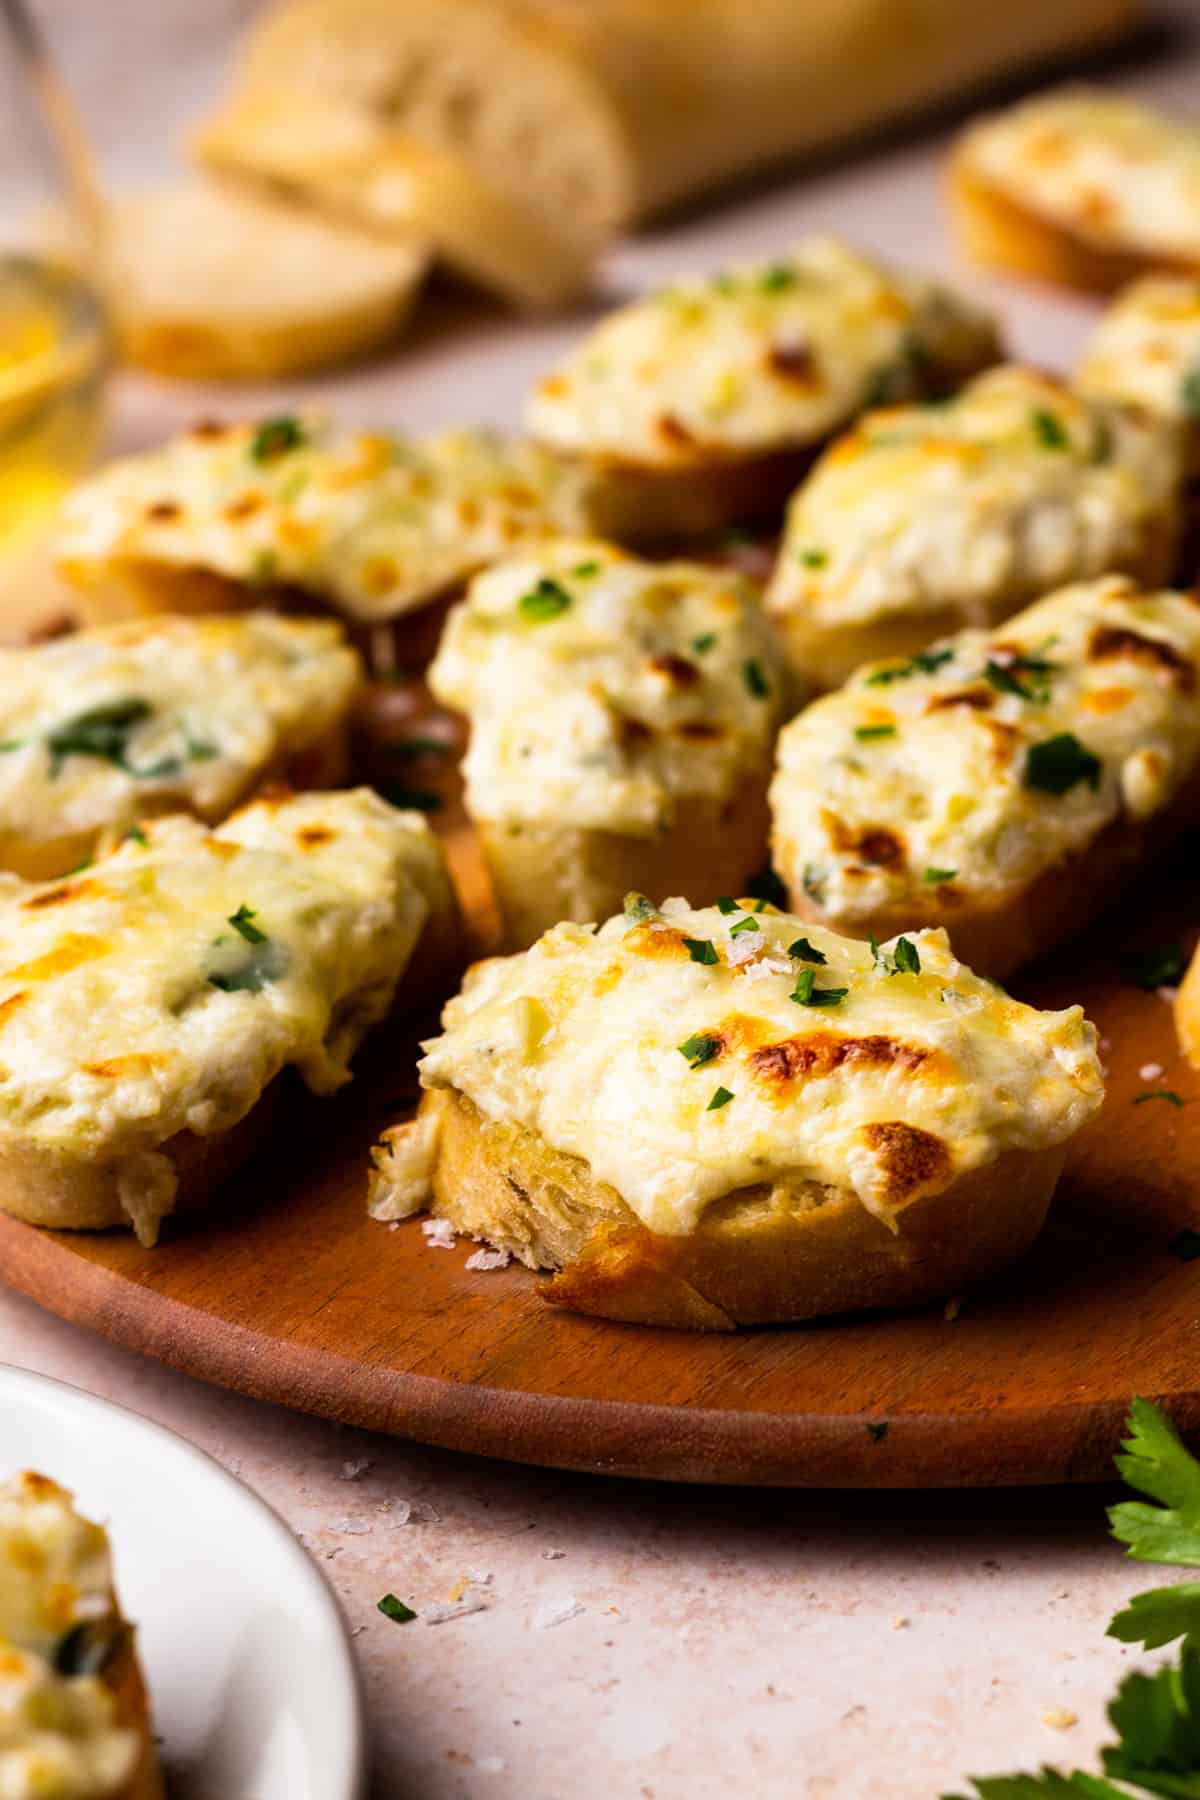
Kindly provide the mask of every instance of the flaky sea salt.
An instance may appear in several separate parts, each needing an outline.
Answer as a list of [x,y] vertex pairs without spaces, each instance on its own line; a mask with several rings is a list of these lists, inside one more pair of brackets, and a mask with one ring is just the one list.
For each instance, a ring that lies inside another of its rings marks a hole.
[[427,1243],[430,1247],[451,1249],[455,1247],[456,1235],[450,1221],[440,1218],[422,1220],[421,1229]]
[[501,1249],[479,1248],[466,1259],[465,1267],[470,1270],[490,1271],[506,1267],[511,1262],[511,1254],[506,1250]]
[[572,1595],[563,1595],[543,1602],[534,1613],[532,1622],[536,1629],[547,1629],[555,1627],[583,1613],[586,1608]]
[[372,1459],[365,1457],[344,1462],[337,1478],[342,1481],[355,1481],[372,1466]]
[[420,1616],[426,1625],[435,1625],[488,1610],[488,1603],[483,1597],[473,1593],[468,1593],[458,1600],[444,1603],[433,1603],[422,1609]]

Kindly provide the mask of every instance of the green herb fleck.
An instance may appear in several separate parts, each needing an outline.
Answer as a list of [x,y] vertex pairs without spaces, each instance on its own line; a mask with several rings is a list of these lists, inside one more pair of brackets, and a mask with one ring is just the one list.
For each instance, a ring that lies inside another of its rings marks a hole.
[[218,753],[216,746],[206,741],[195,739],[188,734],[185,739],[186,743],[187,754],[190,760],[201,762],[211,761],[217,757]]
[[392,1593],[388,1593],[377,1602],[377,1610],[394,1622],[403,1624],[410,1622],[417,1618],[418,1614]]
[[691,641],[691,650],[698,655],[704,655],[713,648],[717,640],[717,634],[710,631],[699,635]]
[[719,962],[718,952],[711,940],[684,938],[684,943],[688,950],[689,956],[692,962],[708,966],[715,965]]
[[149,847],[149,838],[140,825],[136,823],[125,833],[124,842],[133,841],[143,848]]
[[887,685],[899,680],[912,678],[918,674],[933,673],[953,659],[954,649],[947,649],[918,652],[906,662],[887,666],[866,677],[866,685]]
[[827,551],[817,547],[801,547],[795,551],[796,558],[801,565],[814,569],[820,569],[826,567],[829,559]]
[[1035,409],[1031,415],[1031,426],[1041,447],[1050,450],[1062,450],[1069,447],[1069,437],[1059,417],[1053,412],[1043,409]]
[[1181,942],[1172,942],[1132,953],[1123,960],[1122,968],[1127,978],[1135,985],[1147,991],[1154,991],[1161,987],[1176,987],[1181,980],[1187,965],[1187,955]]
[[787,954],[794,958],[807,961],[814,964],[825,965],[827,961],[826,956],[805,937],[800,937],[787,947]]
[[250,441],[249,452],[251,459],[258,464],[267,463],[294,449],[301,447],[305,441],[304,430],[299,420],[293,415],[281,415],[259,423]]
[[846,997],[849,988],[839,988],[817,989],[815,985],[815,970],[809,966],[798,973],[795,987],[789,997],[795,1003],[808,1007],[833,1007],[839,1005]]
[[24,744],[25,740],[16,738],[0,741],[0,753],[5,753],[17,750]]
[[522,617],[533,623],[548,622],[560,616],[572,606],[572,596],[554,577],[541,577],[533,589],[522,595],[518,603],[518,609]]
[[710,1111],[719,1110],[733,1100],[734,1094],[723,1086],[718,1086],[714,1091],[705,1110]]
[[957,870],[930,866],[925,869],[923,879],[926,884],[935,885],[953,881],[957,874]]
[[818,905],[823,905],[825,897],[825,875],[820,866],[810,862],[805,864],[802,875],[802,886],[806,895]]
[[716,902],[717,909],[724,915],[729,915],[737,911],[741,910],[736,900],[728,896],[719,896]]
[[258,942],[247,941],[245,945],[232,938],[220,937],[213,945],[213,966],[208,975],[209,984],[225,992],[259,992],[286,972],[289,960],[286,948],[273,940],[263,938]]
[[635,923],[659,916],[658,909],[648,897],[635,891],[625,894],[623,905],[624,918],[629,922]]
[[722,1047],[721,1038],[708,1034],[697,1034],[688,1038],[676,1048],[685,1059],[691,1069],[699,1068],[719,1055]]
[[766,699],[770,692],[770,685],[761,661],[756,658],[750,658],[743,665],[743,678],[747,689],[754,698]]
[[130,773],[128,758],[130,738],[137,727],[151,716],[152,708],[144,698],[128,698],[85,710],[52,729],[46,739],[51,761],[51,774],[57,776],[64,761],[71,755],[88,756],[107,761]]
[[267,547],[255,553],[252,570],[252,581],[258,585],[266,585],[275,581],[278,573],[278,559],[276,553]]
[[258,944],[265,942],[267,936],[254,922],[257,914],[243,902],[233,915],[229,916],[228,921],[247,943]]
[[982,675],[996,690],[1039,704],[1045,704],[1050,696],[1050,678],[1057,670],[1057,665],[1035,656],[1019,655],[1005,662],[989,657]]
[[757,933],[760,929],[757,919],[751,916],[746,916],[729,929],[731,938],[750,932]]
[[570,572],[573,577],[579,579],[589,579],[600,573],[601,565],[596,559],[582,562],[574,566]]
[[1185,411],[1192,417],[1200,417],[1200,368],[1189,371],[1184,377],[1181,386],[1181,399]]
[[1184,1228],[1174,1235],[1167,1246],[1170,1252],[1180,1260],[1187,1262],[1200,1259],[1200,1232],[1189,1228]]
[[882,724],[856,727],[854,734],[856,739],[860,741],[871,741],[888,738],[896,735],[896,729],[895,725]]
[[869,941],[875,968],[889,977],[902,973],[919,975],[921,968],[919,954],[914,944],[906,937],[902,936],[896,940],[895,948],[890,952],[884,952],[872,934]]
[[873,1443],[880,1443],[887,1435],[889,1427],[887,1420],[877,1422],[867,1422],[865,1428],[868,1436]]
[[1134,1097],[1133,1104],[1138,1105],[1155,1100],[1163,1100],[1177,1108],[1181,1108],[1185,1103],[1182,1097],[1173,1090],[1165,1089],[1156,1089],[1143,1092]]
[[798,274],[794,267],[783,263],[776,263],[767,268],[762,277],[760,285],[763,291],[769,293],[781,292],[790,289],[798,283]]
[[1082,781],[1086,782],[1094,792],[1099,786],[1103,767],[1100,759],[1087,749],[1073,733],[1065,732],[1029,746],[1026,757],[1023,777],[1025,785],[1059,797]]

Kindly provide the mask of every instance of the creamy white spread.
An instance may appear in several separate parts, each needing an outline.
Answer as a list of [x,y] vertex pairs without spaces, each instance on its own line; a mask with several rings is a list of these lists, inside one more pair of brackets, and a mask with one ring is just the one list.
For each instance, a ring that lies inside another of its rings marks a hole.
[[471,815],[494,822],[553,824],[645,836],[670,828],[681,796],[728,797],[746,770],[768,762],[783,695],[779,659],[756,593],[733,572],[684,563],[646,563],[596,541],[563,539],[509,560],[474,579],[466,598],[451,614],[428,681],[437,698],[470,716],[472,740],[463,766]]
[[560,450],[665,469],[818,443],[868,405],[917,397],[935,387],[952,385],[999,358],[999,345],[993,320],[961,296],[936,282],[899,272],[831,238],[816,238],[769,264],[740,265],[711,278],[688,278],[619,310],[602,321],[561,367],[538,382],[527,410],[528,427],[537,439]]
[[968,630],[904,662],[866,666],[838,691],[815,702],[781,733],[772,797],[776,865],[800,872],[811,898],[831,917],[852,921],[946,881],[973,894],[1018,890],[1087,845],[1118,818],[1145,819],[1168,805],[1200,761],[1200,605],[1181,592],[1144,592],[1124,577],[1064,589],[1017,615],[993,635]]
[[1200,280],[1182,276],[1153,276],[1131,284],[1104,315],[1088,343],[1078,369],[1078,386],[1086,394],[1137,404],[1162,417],[1181,422],[1193,438],[1200,427]]

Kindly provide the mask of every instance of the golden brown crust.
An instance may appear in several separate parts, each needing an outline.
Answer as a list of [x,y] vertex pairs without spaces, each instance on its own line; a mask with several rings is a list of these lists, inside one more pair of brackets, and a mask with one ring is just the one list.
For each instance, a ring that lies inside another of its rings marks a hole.
[[1016,203],[1006,192],[979,177],[970,167],[966,151],[961,151],[949,162],[947,194],[959,242],[969,258],[985,266],[1082,291],[1109,294],[1149,272],[1196,274],[1199,266],[1186,259],[1108,247],[1082,238],[1056,222]]
[[139,1760],[129,1779],[118,1791],[113,1800],[166,1800],[166,1792],[154,1737],[149,1700],[137,1651],[135,1630],[128,1626],[112,1658],[103,1672],[102,1681],[114,1698],[117,1726],[136,1732],[141,1745]]
[[559,1270],[541,1292],[550,1304],[615,1320],[723,1331],[741,1324],[784,1323],[841,1312],[915,1305],[960,1292],[1023,1253],[1040,1229],[1065,1157],[1064,1146],[1040,1152],[1010,1151],[967,1175],[930,1167],[926,1145],[913,1145],[903,1121],[880,1122],[892,1132],[894,1152],[916,1197],[897,1212],[895,1233],[864,1208],[854,1192],[804,1181],[738,1190],[712,1203],[694,1234],[674,1238],[655,1235],[639,1222],[614,1189],[595,1180],[585,1162],[555,1150],[524,1127],[489,1121],[455,1089],[425,1093],[421,1111],[438,1115],[432,1209],[462,1232],[508,1249],[529,1265]]
[[812,464],[817,449],[780,450],[762,455],[722,456],[714,452],[668,467],[604,458],[588,459],[592,474],[588,497],[595,534],[635,546],[649,546],[701,536],[734,524],[781,521],[787,501]]
[[681,798],[672,828],[654,837],[637,837],[596,830],[535,826],[506,827],[477,821],[478,832],[504,926],[504,944],[511,949],[526,948],[559,921],[598,922],[621,910],[624,896],[633,889],[658,902],[674,894],[686,894],[694,905],[710,904],[722,895],[744,892],[746,882],[766,861],[769,824],[767,771],[746,773],[737,790],[723,803],[699,795]]
[[1200,1070],[1200,948],[1193,956],[1176,996],[1174,1007],[1175,1026],[1179,1043],[1186,1059],[1193,1068]]
[[958,959],[977,971],[999,980],[1078,932],[1127,889],[1133,871],[1151,864],[1185,832],[1200,826],[1200,776],[1193,776],[1167,808],[1142,824],[1123,818],[1110,825],[1081,853],[1063,859],[1026,886],[973,894],[951,882],[914,890],[906,900],[851,918],[825,912],[804,889],[803,870],[795,866],[783,846],[775,845],[775,864],[789,892],[789,909],[805,919],[863,939],[873,936],[882,942],[902,932],[944,925]]

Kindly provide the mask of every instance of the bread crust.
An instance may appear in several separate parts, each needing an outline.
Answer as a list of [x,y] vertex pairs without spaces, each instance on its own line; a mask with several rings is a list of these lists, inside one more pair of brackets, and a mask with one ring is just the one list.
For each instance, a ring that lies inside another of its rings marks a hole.
[[1177,1037],[1185,1058],[1191,1067],[1200,1070],[1200,947],[1192,958],[1175,998],[1174,1015]]
[[624,898],[632,889],[656,901],[684,892],[700,906],[726,894],[737,895],[766,859],[769,825],[768,770],[744,772],[736,790],[723,801],[703,795],[680,798],[672,827],[654,836],[634,836],[601,830],[537,825],[511,826],[475,821],[502,920],[505,948],[524,949],[563,919],[584,923],[600,921],[622,910]]
[[702,536],[736,523],[768,523],[781,521],[788,498],[813,464],[819,446],[750,455],[721,457],[711,452],[693,461],[670,465],[646,464],[606,457],[584,458],[591,473],[589,495],[595,534],[634,546],[653,546]]
[[139,1759],[127,1782],[117,1792],[113,1800],[166,1800],[166,1791],[154,1737],[149,1699],[137,1651],[135,1629],[128,1625],[101,1678],[114,1700],[116,1725],[137,1734],[140,1745]]
[[1124,891],[1131,872],[1155,861],[1185,832],[1200,826],[1200,775],[1192,775],[1166,809],[1144,822],[1116,819],[1081,852],[1061,860],[1025,885],[971,892],[951,882],[913,890],[907,900],[851,917],[825,911],[804,888],[803,871],[782,843],[774,844],[774,863],[788,890],[790,911],[807,920],[864,939],[872,936],[883,942],[903,931],[945,926],[958,959],[977,971],[1000,980],[1081,930]]
[[558,1270],[540,1292],[551,1305],[616,1320],[702,1330],[729,1330],[740,1324],[784,1323],[849,1311],[912,1306],[958,1293],[1022,1254],[1039,1232],[1065,1157],[1065,1145],[1037,1152],[1015,1150],[914,1200],[897,1215],[895,1232],[865,1209],[851,1189],[826,1187],[805,1180],[741,1189],[712,1202],[693,1234],[671,1238],[650,1233],[612,1187],[595,1179],[585,1161],[554,1149],[526,1127],[487,1120],[466,1096],[453,1089],[426,1092],[420,1112],[437,1116],[432,1210],[461,1232],[507,1249],[531,1267]]
[[1113,248],[1085,238],[1018,202],[997,186],[983,180],[971,169],[966,151],[961,149],[950,161],[946,190],[959,242],[967,256],[983,266],[1027,276],[1055,285],[1106,295],[1149,273],[1160,272],[1197,275],[1200,264],[1182,257]]

